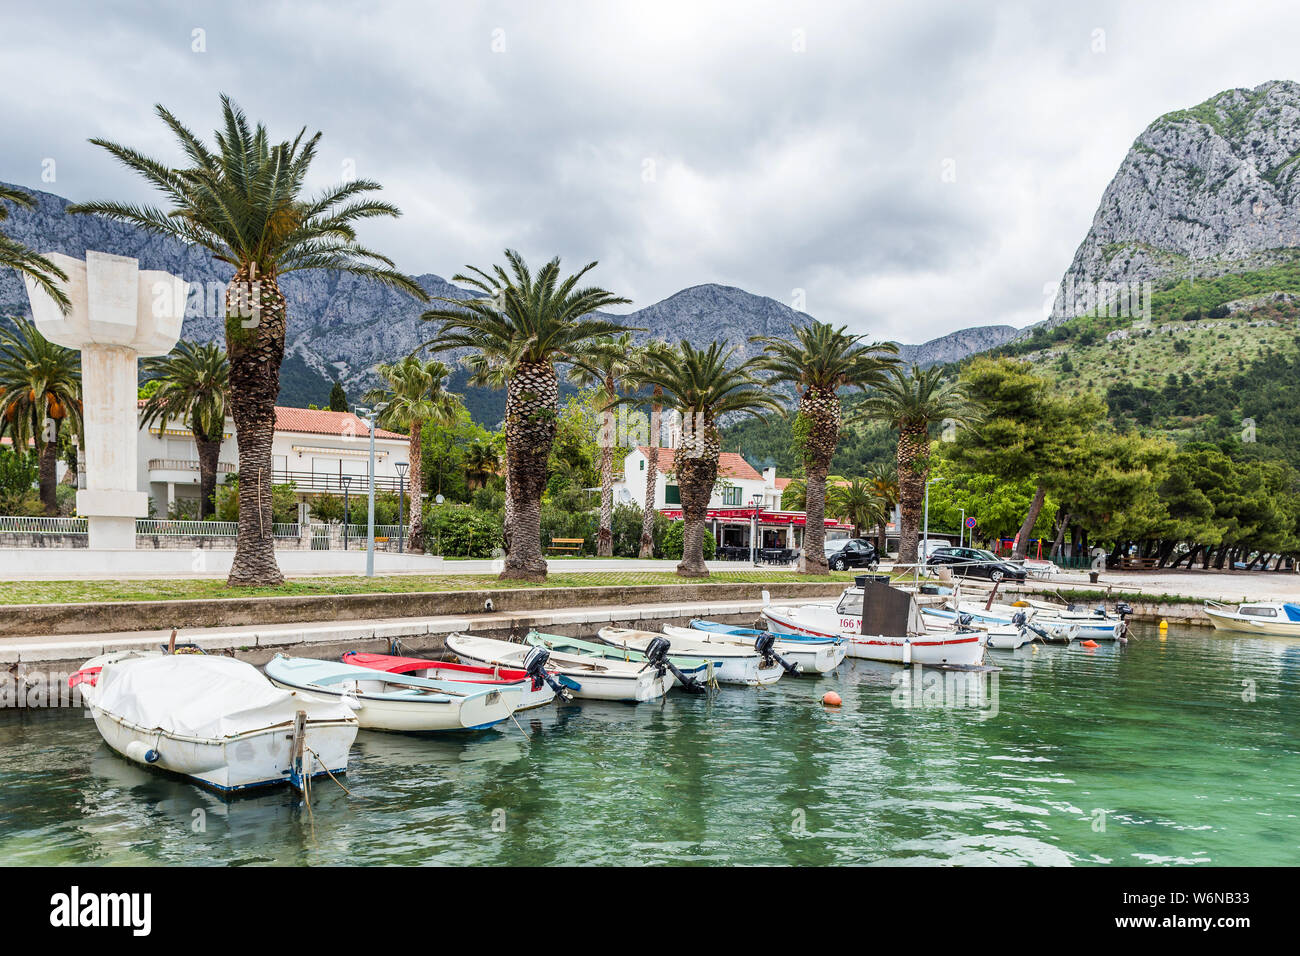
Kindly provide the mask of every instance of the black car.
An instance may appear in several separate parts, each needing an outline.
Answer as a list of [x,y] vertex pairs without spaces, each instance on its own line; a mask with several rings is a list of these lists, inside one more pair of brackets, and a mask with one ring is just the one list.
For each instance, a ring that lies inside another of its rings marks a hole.
[[868,539],[852,538],[826,542],[825,547],[825,555],[831,570],[840,571],[852,568],[863,568],[874,569],[878,564],[878,555],[875,547]]
[[1027,574],[1023,567],[998,558],[990,552],[978,549],[950,546],[935,549],[927,562],[928,566],[935,567],[946,565],[951,566],[954,573],[959,576],[980,577],[992,580],[1005,580],[1018,583],[1026,581]]

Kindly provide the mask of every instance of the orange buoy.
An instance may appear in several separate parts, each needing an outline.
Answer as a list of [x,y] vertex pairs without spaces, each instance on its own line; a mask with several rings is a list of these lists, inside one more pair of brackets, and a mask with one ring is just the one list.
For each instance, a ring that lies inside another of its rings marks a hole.
[[833,691],[829,691],[823,696],[822,701],[825,706],[840,706],[842,703],[842,699],[840,695]]
[[1080,642],[1080,646],[1090,648],[1094,648],[1099,646],[1096,641],[1088,640]]

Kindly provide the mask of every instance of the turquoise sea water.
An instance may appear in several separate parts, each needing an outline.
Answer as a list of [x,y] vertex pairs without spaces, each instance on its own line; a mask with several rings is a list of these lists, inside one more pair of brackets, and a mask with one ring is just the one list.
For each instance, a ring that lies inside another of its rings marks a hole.
[[[980,706],[943,706],[935,687],[915,696],[932,706],[899,707],[898,668],[853,661],[823,680],[785,679],[769,689],[725,688],[709,700],[675,694],[655,704],[581,703],[520,714],[520,725],[469,737],[432,739],[362,732],[353,748],[345,792],[328,780],[316,784],[310,813],[287,792],[225,802],[193,786],[129,763],[109,750],[81,710],[0,711],[0,864],[248,864],[415,863],[1068,864],[1295,865],[1300,852],[1300,641],[1229,636],[1204,629],[1172,629],[1166,639],[1140,624],[1129,644],[1038,648],[990,655],[1001,671],[984,681]],[[827,689],[843,696],[840,709],[821,706]]]

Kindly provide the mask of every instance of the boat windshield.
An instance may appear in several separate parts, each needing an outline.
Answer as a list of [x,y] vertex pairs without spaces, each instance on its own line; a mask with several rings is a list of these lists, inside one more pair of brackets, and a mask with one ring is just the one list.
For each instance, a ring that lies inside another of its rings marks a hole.
[[837,608],[837,614],[856,616],[861,613],[863,605],[863,593],[861,589],[845,589]]
[[1269,617],[1278,617],[1277,609],[1272,607],[1259,605],[1244,605],[1240,607],[1240,613],[1246,616]]

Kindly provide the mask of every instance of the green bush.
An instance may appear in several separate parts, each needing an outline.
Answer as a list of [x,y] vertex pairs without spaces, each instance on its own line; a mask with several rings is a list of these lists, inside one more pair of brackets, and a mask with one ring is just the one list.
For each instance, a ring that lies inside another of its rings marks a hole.
[[[295,484],[272,484],[272,522],[288,524],[298,522],[298,513]],[[230,475],[224,483],[217,486],[215,520],[224,521],[238,521],[238,475]]]
[[427,506],[424,515],[426,550],[436,550],[442,555],[452,557],[488,558],[502,545],[502,528],[500,516],[493,512],[479,510],[469,505],[447,503]]
[[[684,539],[684,521],[676,520],[669,523],[663,534],[660,542],[656,547],[656,555],[668,559],[679,560],[683,557]],[[714,557],[716,550],[716,545],[706,526],[703,544],[704,558],[709,561]]]
[[549,504],[543,504],[541,511],[541,542],[543,551],[546,551],[551,541],[556,538],[582,538],[584,542],[580,552],[566,552],[572,554],[595,555],[600,518],[597,512],[564,510]]

